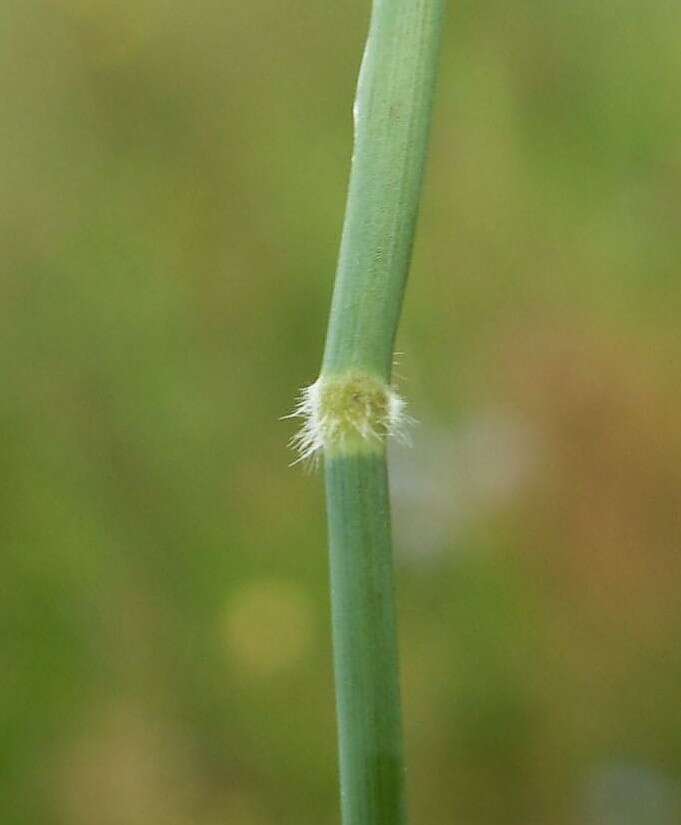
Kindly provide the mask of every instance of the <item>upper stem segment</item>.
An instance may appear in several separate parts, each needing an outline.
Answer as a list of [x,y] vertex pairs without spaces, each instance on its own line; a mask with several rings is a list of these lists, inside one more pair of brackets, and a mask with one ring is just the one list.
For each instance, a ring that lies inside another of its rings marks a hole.
[[361,68],[354,111],[355,141],[346,213],[322,372],[330,375],[355,368],[370,371],[389,383],[392,365],[394,340],[409,266],[426,152],[444,0],[374,0],[369,35]]

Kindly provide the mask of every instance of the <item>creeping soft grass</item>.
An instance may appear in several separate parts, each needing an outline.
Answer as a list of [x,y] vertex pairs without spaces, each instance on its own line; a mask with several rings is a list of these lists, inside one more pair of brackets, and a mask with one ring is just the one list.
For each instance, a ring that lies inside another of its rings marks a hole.
[[302,460],[324,455],[330,547],[332,619],[340,758],[342,825],[401,825],[406,819],[403,782],[404,772],[386,448],[388,438],[404,432],[404,403],[391,385],[394,343],[410,261],[426,153],[444,0],[375,0],[354,106],[355,142],[345,220],[321,377],[303,392],[296,412],[305,422],[294,441]]

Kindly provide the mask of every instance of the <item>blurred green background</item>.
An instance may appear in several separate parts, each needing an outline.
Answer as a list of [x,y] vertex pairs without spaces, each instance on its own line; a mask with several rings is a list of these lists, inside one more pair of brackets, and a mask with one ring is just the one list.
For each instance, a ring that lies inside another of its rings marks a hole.
[[[0,819],[4,825],[327,825],[339,822],[322,479],[290,467],[288,412],[298,387],[314,380],[319,365],[341,224],[351,148],[351,103],[368,17],[368,1],[5,0],[0,7],[0,331],[0,496]],[[410,808],[418,825],[668,825],[681,821],[681,336],[681,48],[681,5],[673,0],[461,1],[450,6],[425,197],[400,339],[399,384],[417,421],[411,450],[395,449],[392,462]]]

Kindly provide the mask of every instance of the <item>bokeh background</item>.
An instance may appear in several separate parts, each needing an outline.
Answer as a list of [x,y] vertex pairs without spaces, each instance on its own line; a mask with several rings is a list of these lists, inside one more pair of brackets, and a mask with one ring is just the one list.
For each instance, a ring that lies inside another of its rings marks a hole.
[[[5,0],[0,9],[0,364],[0,815],[3,825],[326,825],[339,822],[322,479],[289,466],[290,411],[297,388],[314,380],[319,364],[341,224],[351,145],[351,103],[369,13],[368,1]],[[668,825],[681,821],[681,335],[681,48],[681,5],[672,0],[460,1],[450,6],[424,205],[400,338],[399,384],[416,419],[412,449],[395,449],[392,462],[410,808],[418,825]]]

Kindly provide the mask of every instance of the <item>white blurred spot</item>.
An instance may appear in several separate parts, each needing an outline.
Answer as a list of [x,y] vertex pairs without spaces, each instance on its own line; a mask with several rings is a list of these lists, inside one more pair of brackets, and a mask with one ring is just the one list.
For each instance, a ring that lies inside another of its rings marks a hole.
[[510,503],[528,482],[535,469],[539,452],[538,438],[524,421],[503,410],[485,411],[451,431],[428,429],[422,425],[414,435],[414,449],[408,450],[395,446],[391,454],[391,485],[394,498],[395,536],[397,549],[404,559],[424,561],[438,556],[464,527]]
[[672,825],[681,821],[681,789],[678,783],[662,773],[644,765],[620,763],[609,763],[594,770],[588,778],[585,791],[585,825]]

